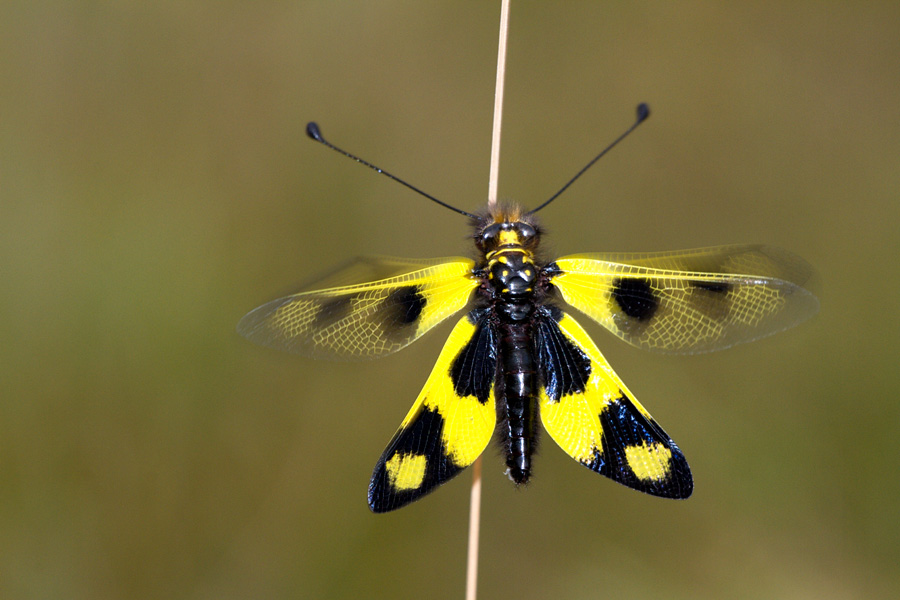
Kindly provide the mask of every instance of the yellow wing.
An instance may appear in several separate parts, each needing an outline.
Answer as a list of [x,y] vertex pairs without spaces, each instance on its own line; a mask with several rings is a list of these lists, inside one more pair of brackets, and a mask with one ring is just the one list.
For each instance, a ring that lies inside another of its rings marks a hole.
[[377,513],[394,510],[420,498],[453,477],[477,459],[490,441],[496,422],[495,402],[492,393],[496,362],[495,339],[491,328],[487,323],[487,309],[477,309],[461,319],[451,333],[423,389],[375,467],[368,493],[370,509]]
[[[327,358],[371,358],[392,353],[406,346],[451,315],[465,307],[479,282],[472,275],[473,261],[459,258],[440,261],[420,261],[397,259],[369,259],[357,260],[338,272],[315,283],[329,287],[297,293],[268,303],[248,313],[238,324],[238,331],[250,340],[260,344],[297,353]],[[347,283],[361,276],[392,273],[389,277],[365,283]]]
[[645,349],[682,353],[705,352],[760,338],[793,326],[812,316],[818,309],[818,301],[810,290],[814,276],[813,268],[800,258],[783,250],[764,246],[727,246],[686,251],[648,254],[588,254],[563,257],[547,267],[551,282],[566,302],[589,316],[627,342]]
[[557,310],[538,320],[537,339],[538,361],[543,387],[540,396],[540,412],[544,428],[563,450],[581,464],[624,485],[652,495],[671,498],[687,498],[692,492],[692,478],[688,464],[679,448],[657,424],[621,381],[584,330],[568,315]]

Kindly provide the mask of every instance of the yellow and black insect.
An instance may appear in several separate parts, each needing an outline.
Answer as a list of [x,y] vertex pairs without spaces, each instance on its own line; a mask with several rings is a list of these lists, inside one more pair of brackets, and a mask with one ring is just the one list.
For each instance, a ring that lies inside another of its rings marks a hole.
[[[814,273],[805,261],[785,251],[763,246],[734,246],[650,254],[583,254],[546,261],[538,254],[542,231],[533,214],[553,200],[591,165],[649,115],[646,105],[639,105],[637,121],[546,202],[531,212],[509,203],[476,215],[454,208],[327,142],[312,122],[306,131],[312,138],[396,180],[428,198],[471,218],[478,259],[427,260],[359,259],[320,287],[267,303],[244,316],[237,329],[253,342],[317,357],[374,358],[400,350],[449,317],[463,310],[420,394],[377,463],[368,490],[369,507],[376,512],[392,511],[424,496],[474,462],[495,436],[503,447],[508,475],[517,485],[528,482],[539,435],[538,421],[566,453],[588,468],[636,490],[666,498],[686,498],[692,493],[692,475],[682,452],[624,385],[585,331],[562,306],[574,307],[625,341],[642,348],[675,353],[707,352],[762,337],[799,323],[815,313],[819,304],[807,287]],[[370,273],[371,281],[347,283],[362,273]]]

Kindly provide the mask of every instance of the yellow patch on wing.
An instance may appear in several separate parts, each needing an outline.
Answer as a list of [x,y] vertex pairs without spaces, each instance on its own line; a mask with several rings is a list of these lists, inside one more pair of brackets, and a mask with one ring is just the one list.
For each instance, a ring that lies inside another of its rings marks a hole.
[[626,460],[630,468],[637,478],[643,480],[661,480],[668,476],[670,468],[671,450],[661,443],[642,444],[625,447]]
[[[368,358],[385,355],[401,349],[468,304],[473,290],[480,284],[472,274],[473,261],[465,259],[450,259],[434,264],[392,259],[381,269],[379,264],[367,265],[367,271],[391,271],[404,265],[412,267],[422,263],[420,268],[380,280],[301,292],[266,304],[247,314],[238,325],[238,331],[254,342],[289,351],[321,357]],[[325,281],[340,281],[344,279],[339,272]],[[354,273],[361,271],[359,263],[353,263]]]
[[565,397],[559,402],[550,402],[544,393],[541,398],[540,412],[544,427],[559,446],[574,459],[586,464],[592,460],[595,452],[602,447],[602,429],[598,425],[598,415],[605,400],[602,393],[598,395],[592,393],[578,397]]
[[705,352],[760,338],[797,324],[817,312],[818,302],[809,288],[813,286],[814,272],[805,261],[787,252],[763,246],[729,246],[678,252],[647,254],[597,254],[568,256],[555,261],[561,272],[551,280],[565,301],[586,314],[627,342],[643,348],[668,352]]
[[393,488],[403,491],[404,490],[416,489],[420,487],[424,479],[427,462],[427,458],[425,455],[397,452],[387,461],[385,465],[390,483]]

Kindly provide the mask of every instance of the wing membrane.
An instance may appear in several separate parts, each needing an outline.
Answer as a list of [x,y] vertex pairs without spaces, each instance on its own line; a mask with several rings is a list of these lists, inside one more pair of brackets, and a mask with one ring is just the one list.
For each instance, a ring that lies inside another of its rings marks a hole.
[[349,286],[398,277],[413,272],[447,263],[454,263],[465,259],[454,257],[414,259],[381,255],[366,255],[352,258],[332,270],[325,275],[306,282],[298,288],[290,291],[294,293],[321,290],[337,287]]
[[[388,354],[403,348],[448,317],[465,307],[479,281],[470,275],[474,261],[458,258],[440,262],[397,259],[372,259],[358,260],[318,284],[334,286],[294,294],[268,303],[247,314],[238,325],[238,331],[250,340],[260,344],[297,353],[324,358],[371,358]],[[346,284],[349,279],[376,273],[395,273],[403,268],[406,272],[371,282]]]
[[477,459],[490,441],[496,422],[495,404],[492,392],[496,361],[494,334],[486,321],[484,309],[474,311],[459,321],[451,333],[426,383],[413,406],[376,465],[369,488],[369,506],[375,512],[384,512],[397,509],[420,498],[453,477]]
[[588,254],[563,257],[554,263],[560,270],[551,280],[566,302],[583,312],[624,340],[641,348],[666,352],[687,353],[712,351],[760,338],[793,326],[812,316],[818,309],[818,301],[810,289],[814,281],[814,270],[802,259],[785,251],[765,246],[727,246],[686,251],[648,254]]
[[686,460],[678,447],[656,423],[621,381],[584,330],[570,316],[560,313],[557,318],[545,317],[539,321],[537,345],[539,356],[539,367],[544,386],[539,399],[542,422],[548,433],[566,453],[583,465],[624,485],[649,494],[671,498],[687,498],[692,493],[692,477]]

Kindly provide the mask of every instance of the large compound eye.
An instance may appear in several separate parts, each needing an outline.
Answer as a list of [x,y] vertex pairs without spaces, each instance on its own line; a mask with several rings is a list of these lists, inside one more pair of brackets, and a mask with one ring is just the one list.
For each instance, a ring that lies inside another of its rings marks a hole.
[[482,244],[488,246],[493,245],[496,241],[498,237],[499,233],[501,229],[501,224],[496,224],[496,223],[487,227],[482,231],[481,238]]
[[536,231],[534,227],[526,223],[517,223],[517,229],[519,234],[522,238],[524,243],[534,238]]

